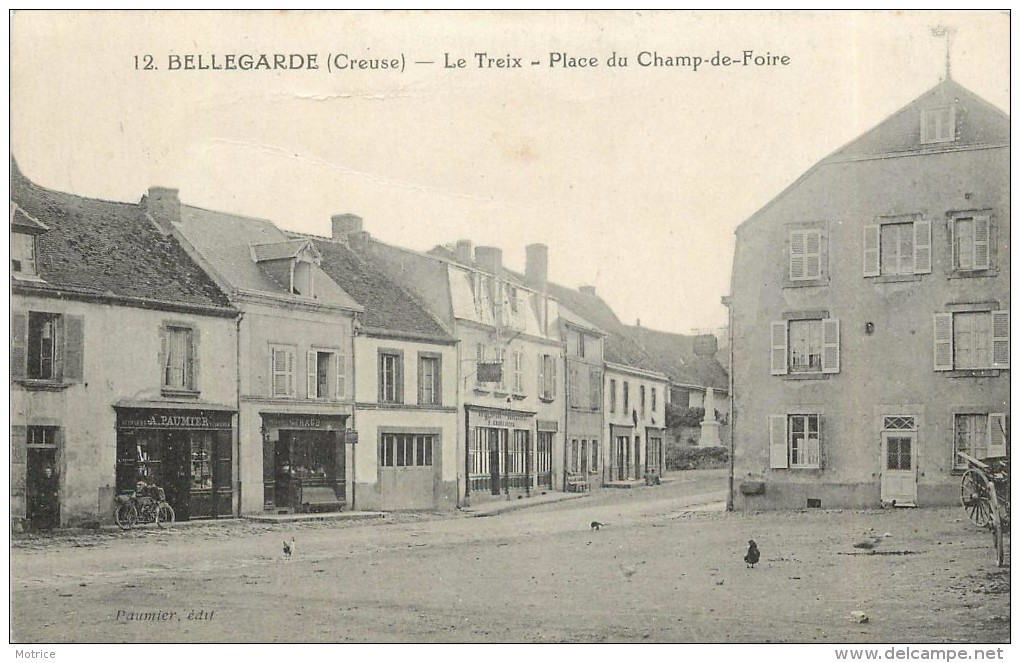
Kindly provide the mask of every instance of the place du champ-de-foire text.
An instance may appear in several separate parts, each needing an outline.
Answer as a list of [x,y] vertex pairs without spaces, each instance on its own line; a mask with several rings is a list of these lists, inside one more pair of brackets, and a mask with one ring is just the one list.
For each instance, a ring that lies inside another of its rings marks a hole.
[[707,68],[772,68],[789,66],[792,58],[785,54],[750,49],[698,54],[680,54],[657,50],[645,50],[624,54],[614,51],[607,55],[594,55],[559,51],[549,52],[536,58],[517,54],[480,51],[460,53],[443,52],[439,57],[410,57],[404,53],[391,53],[381,56],[366,49],[362,52],[312,53],[171,53],[160,56],[151,54],[137,54],[133,56],[134,69],[141,71],[202,72],[238,71],[242,72],[281,71],[325,71],[329,73],[352,73],[367,72],[402,73],[412,68],[419,70],[432,69],[450,72],[463,71],[501,71],[531,69],[583,70],[599,68],[625,69],[678,69],[696,71]]

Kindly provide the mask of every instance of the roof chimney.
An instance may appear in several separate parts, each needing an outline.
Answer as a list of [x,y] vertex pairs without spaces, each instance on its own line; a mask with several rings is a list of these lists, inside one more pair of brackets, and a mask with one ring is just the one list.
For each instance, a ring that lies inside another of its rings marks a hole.
[[502,250],[496,247],[479,246],[475,248],[475,256],[476,266],[480,269],[493,275],[498,279],[502,277]]
[[147,193],[142,199],[141,204],[146,213],[163,234],[171,234],[173,223],[179,223],[181,216],[181,206],[178,189],[163,187],[150,187]]
[[332,240],[335,242],[346,242],[348,237],[352,233],[362,231],[363,227],[363,221],[361,217],[353,214],[340,214],[331,216],[332,224]]
[[352,232],[347,236],[347,242],[351,249],[359,252],[363,252],[367,249],[371,236],[369,232],[361,230]]
[[596,287],[593,285],[581,285],[578,289],[581,294],[594,297],[596,294]]
[[472,244],[471,240],[465,239],[457,240],[455,250],[455,261],[464,265],[470,265],[472,261]]
[[536,243],[525,246],[526,254],[525,279],[528,284],[541,290],[547,285],[548,279],[548,248],[546,244]]

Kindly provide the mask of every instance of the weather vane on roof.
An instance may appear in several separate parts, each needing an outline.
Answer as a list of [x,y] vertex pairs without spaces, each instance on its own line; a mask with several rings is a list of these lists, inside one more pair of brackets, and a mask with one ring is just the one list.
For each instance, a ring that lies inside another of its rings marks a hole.
[[939,24],[930,28],[931,35],[936,38],[945,38],[945,79],[948,80],[951,74],[951,41],[956,32],[956,28],[939,22]]

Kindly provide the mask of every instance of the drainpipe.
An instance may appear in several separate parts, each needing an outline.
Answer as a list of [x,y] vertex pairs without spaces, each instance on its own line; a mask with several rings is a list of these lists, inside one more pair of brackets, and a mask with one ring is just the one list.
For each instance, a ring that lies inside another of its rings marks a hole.
[[[352,412],[351,418],[352,428],[356,425],[356,412],[357,378],[356,367],[357,353],[355,350],[355,340],[360,326],[356,313],[352,319],[351,354],[351,390]],[[351,444],[351,503],[350,510],[356,511],[356,444]],[[344,442],[345,452],[347,447],[346,438]]]
[[241,453],[241,422],[242,418],[241,413],[241,323],[244,317],[244,312],[240,311],[236,321],[236,332],[235,336],[236,342],[236,395],[237,417],[235,456],[237,460],[237,494],[238,498],[237,517],[241,518],[243,499],[241,473],[242,464]]
[[736,411],[736,401],[734,389],[733,336],[733,313],[728,297],[726,303],[728,311],[728,326],[727,333],[729,346],[728,351],[728,379],[730,406],[729,429],[729,465],[728,492],[726,510],[734,511],[734,484],[735,462],[735,433]]

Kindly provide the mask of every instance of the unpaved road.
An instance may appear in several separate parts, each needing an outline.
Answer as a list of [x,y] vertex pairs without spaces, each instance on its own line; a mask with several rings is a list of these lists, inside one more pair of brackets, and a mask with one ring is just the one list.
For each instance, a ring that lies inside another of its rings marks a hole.
[[[483,518],[401,514],[383,520],[262,525],[239,521],[183,525],[168,531],[76,533],[15,540],[12,549],[12,641],[24,643],[105,642],[919,642],[1003,643],[1009,640],[1009,569],[995,568],[990,535],[962,520],[963,509],[936,509],[735,514],[688,506],[723,498],[724,472],[680,473],[681,479],[658,487],[603,491],[590,497]],[[757,568],[748,569],[742,560],[749,537],[758,541],[763,557]],[[873,555],[852,546],[867,534],[882,537]],[[281,540],[295,536],[296,556],[283,560]],[[869,623],[859,624],[848,619],[854,609],[868,613]],[[589,529],[591,519],[610,523],[597,533]]]

